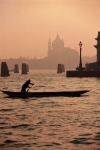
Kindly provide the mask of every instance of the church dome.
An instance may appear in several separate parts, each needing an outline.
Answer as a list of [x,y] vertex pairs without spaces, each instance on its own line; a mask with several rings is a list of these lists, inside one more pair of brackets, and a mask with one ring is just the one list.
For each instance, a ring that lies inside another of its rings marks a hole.
[[52,48],[53,50],[62,49],[64,48],[64,44],[63,40],[60,39],[58,33],[56,37],[56,38],[52,43]]

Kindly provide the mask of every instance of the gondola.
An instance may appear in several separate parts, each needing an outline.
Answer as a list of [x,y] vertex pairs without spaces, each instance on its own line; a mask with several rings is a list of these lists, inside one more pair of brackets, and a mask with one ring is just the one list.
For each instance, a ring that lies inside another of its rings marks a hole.
[[75,91],[59,91],[55,92],[57,91],[53,92],[33,92],[23,93],[19,92],[7,91],[1,90],[1,92],[2,92],[8,96],[8,97],[17,98],[21,98],[36,97],[63,97],[61,96],[66,97],[78,97],[85,93],[89,92],[89,90],[85,90]]

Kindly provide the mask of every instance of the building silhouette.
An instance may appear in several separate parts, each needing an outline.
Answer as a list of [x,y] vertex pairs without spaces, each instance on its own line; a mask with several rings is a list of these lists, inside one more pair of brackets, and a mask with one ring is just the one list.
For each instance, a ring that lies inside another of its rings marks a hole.
[[[47,56],[43,58],[39,59],[38,60],[36,56],[32,59],[27,58],[23,57],[15,58],[17,59],[12,58],[8,59],[0,59],[0,63],[3,62],[7,62],[7,64],[10,69],[14,69],[14,64],[18,64],[20,70],[22,67],[22,63],[24,62],[29,65],[29,68],[32,69],[57,69],[57,65],[60,64],[64,64],[65,69],[75,69],[76,67],[79,63],[79,51],[77,51],[69,47],[65,47],[64,42],[64,40],[60,38],[61,37],[57,34],[56,38],[55,38],[52,42],[50,38],[48,39],[47,48]],[[84,67],[87,61],[88,62],[87,67],[88,65],[88,64],[95,61],[95,56],[93,57],[88,57],[84,56],[82,59],[82,63]],[[41,51],[42,53],[42,50]],[[91,64],[90,65],[91,67]]]
[[59,54],[58,53],[62,55],[62,53],[63,53],[65,48],[64,47],[64,42],[62,38],[62,41],[57,33],[56,39],[51,43],[51,41],[49,37],[48,48],[48,57],[53,57],[51,58],[55,57],[55,54]]
[[49,37],[48,46],[48,54],[46,58],[44,59],[47,59],[50,63],[51,61],[52,66],[54,65],[56,69],[58,63],[63,64],[65,65],[65,68],[71,68],[75,67],[75,66],[78,62],[79,56],[79,52],[75,51],[77,50],[72,49],[69,47],[65,47],[64,45],[64,41],[62,38],[61,40],[59,36],[57,33],[56,39],[51,42],[50,38]]
[[96,62],[88,63],[86,63],[85,68],[86,66],[86,70],[100,70],[100,32],[98,32],[97,38],[94,39],[97,41],[97,44],[93,46],[96,48],[97,53],[96,58]]

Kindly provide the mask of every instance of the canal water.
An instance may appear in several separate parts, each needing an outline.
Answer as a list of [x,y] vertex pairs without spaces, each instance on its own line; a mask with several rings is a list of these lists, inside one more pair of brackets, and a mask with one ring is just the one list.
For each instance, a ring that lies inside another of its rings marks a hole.
[[14,91],[20,91],[22,85],[27,79],[31,79],[31,80],[35,85],[29,91],[64,91],[87,90],[91,90],[85,94],[81,97],[65,97],[33,98],[23,99],[17,98],[14,99],[5,97],[5,94],[0,92],[0,150],[60,150],[100,150],[100,78],[67,78],[65,72],[61,74],[57,74],[56,70],[31,70],[27,75],[15,74],[12,71],[10,77],[0,77],[0,89]]

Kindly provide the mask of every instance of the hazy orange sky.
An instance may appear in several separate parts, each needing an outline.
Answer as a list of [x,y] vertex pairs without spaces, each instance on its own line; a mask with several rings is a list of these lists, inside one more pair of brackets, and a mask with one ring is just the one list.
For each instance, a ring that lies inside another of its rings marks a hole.
[[0,58],[17,58],[21,56],[25,57],[34,58],[34,54],[37,58],[42,58],[47,56],[48,46],[48,41],[50,37],[51,41],[52,42],[56,37],[57,33],[59,34],[60,38],[64,40],[65,47],[70,47],[79,51],[79,43],[81,40],[83,44],[82,51],[82,56],[92,56],[96,55],[96,50],[93,45],[97,43],[95,39],[93,39],[97,37],[98,31],[100,31],[100,0],[0,0]]

